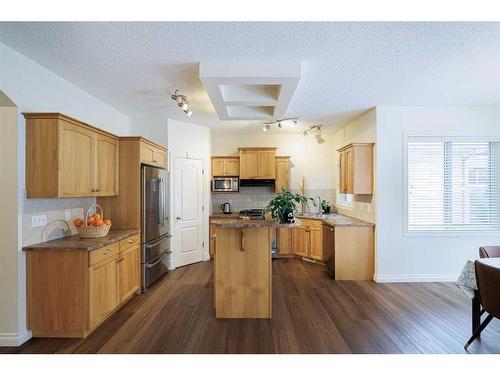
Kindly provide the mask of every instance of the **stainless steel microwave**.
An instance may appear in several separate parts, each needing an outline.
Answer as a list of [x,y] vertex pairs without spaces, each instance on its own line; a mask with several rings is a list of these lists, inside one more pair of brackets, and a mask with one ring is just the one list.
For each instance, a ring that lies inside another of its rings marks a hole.
[[212,180],[212,191],[215,192],[238,192],[239,190],[239,178],[237,177],[214,177]]

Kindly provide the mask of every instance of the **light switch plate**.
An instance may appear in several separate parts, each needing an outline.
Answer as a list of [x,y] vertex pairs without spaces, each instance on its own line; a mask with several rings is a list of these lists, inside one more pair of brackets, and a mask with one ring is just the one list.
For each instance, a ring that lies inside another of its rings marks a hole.
[[45,215],[33,215],[32,218],[32,228],[38,227],[45,226],[47,222],[47,216]]

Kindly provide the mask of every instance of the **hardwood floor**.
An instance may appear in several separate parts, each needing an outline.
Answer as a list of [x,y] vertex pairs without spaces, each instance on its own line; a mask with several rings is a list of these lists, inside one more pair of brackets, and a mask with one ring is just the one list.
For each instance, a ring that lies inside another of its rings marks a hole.
[[[169,273],[145,294],[136,297],[85,340],[71,339],[32,339],[20,348],[0,348],[0,352],[9,353],[466,353],[462,347],[470,335],[470,302],[452,283],[417,283],[377,284],[373,282],[333,281],[323,266],[293,259],[281,259],[273,261],[273,319],[215,320],[213,307],[213,262],[204,262],[180,268]],[[469,353],[500,353],[500,321],[494,320],[483,333],[481,338],[470,346]]]

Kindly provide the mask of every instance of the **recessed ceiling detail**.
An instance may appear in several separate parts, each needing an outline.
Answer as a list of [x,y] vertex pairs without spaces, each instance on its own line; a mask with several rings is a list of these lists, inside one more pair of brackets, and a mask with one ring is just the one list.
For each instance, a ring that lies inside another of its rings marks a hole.
[[293,96],[301,76],[301,61],[287,61],[283,63],[251,63],[247,62],[233,63],[199,62],[199,75],[220,120],[269,120],[284,115]]

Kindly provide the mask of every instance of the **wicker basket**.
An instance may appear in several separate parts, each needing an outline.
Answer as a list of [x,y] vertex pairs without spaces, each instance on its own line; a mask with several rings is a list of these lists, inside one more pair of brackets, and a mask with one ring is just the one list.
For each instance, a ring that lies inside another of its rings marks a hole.
[[90,215],[91,209],[95,207],[95,212],[97,212],[97,208],[99,208],[102,218],[104,218],[102,207],[97,204],[94,204],[88,208],[85,218],[84,222],[81,226],[76,228],[81,238],[97,238],[106,236],[111,228],[111,224],[108,225],[104,224],[103,226],[97,227],[91,226],[87,226],[87,222]]

